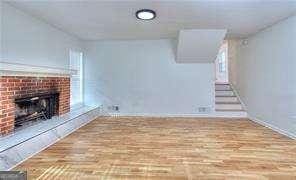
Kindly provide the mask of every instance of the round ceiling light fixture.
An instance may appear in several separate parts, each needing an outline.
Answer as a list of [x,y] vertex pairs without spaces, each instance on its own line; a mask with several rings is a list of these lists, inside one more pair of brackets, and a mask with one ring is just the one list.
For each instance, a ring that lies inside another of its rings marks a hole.
[[155,11],[148,9],[140,9],[142,10],[138,10],[136,13],[136,17],[141,20],[151,20],[155,18],[156,16],[156,15]]

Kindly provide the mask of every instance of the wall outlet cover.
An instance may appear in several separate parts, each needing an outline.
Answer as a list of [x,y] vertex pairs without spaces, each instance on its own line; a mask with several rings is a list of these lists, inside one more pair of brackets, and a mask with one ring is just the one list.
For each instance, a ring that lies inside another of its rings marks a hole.
[[113,106],[108,106],[108,110],[116,111],[120,111],[118,110],[120,109],[118,105],[111,105]]
[[211,108],[209,107],[198,107],[198,112],[201,113],[210,113],[211,112]]

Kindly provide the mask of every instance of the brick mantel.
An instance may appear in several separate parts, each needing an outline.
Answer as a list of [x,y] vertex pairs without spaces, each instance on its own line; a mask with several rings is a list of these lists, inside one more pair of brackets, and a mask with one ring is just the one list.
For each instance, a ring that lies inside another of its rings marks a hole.
[[0,76],[0,134],[6,134],[14,130],[15,108],[14,99],[21,96],[32,95],[38,93],[42,93],[50,91],[55,91],[59,92],[59,105],[58,114],[60,115],[69,112],[70,108],[70,77],[37,77],[15,76]]

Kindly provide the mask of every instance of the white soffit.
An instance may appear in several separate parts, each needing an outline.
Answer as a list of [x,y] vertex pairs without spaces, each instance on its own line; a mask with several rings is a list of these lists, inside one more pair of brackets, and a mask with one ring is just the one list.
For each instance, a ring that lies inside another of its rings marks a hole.
[[178,63],[210,63],[214,62],[219,51],[220,46],[222,45],[227,31],[226,29],[192,29],[190,30],[181,30],[179,34],[177,50],[176,61]]

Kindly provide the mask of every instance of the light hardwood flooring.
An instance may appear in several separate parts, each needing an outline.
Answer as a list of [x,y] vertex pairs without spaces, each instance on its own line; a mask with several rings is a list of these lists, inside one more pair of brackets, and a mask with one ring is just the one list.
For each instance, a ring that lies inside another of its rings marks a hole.
[[122,117],[102,117],[95,120],[53,145],[19,165],[15,169],[28,171],[29,179],[130,179],[245,179],[296,179],[296,141],[288,138],[273,131],[246,119],[230,119],[165,118]]

